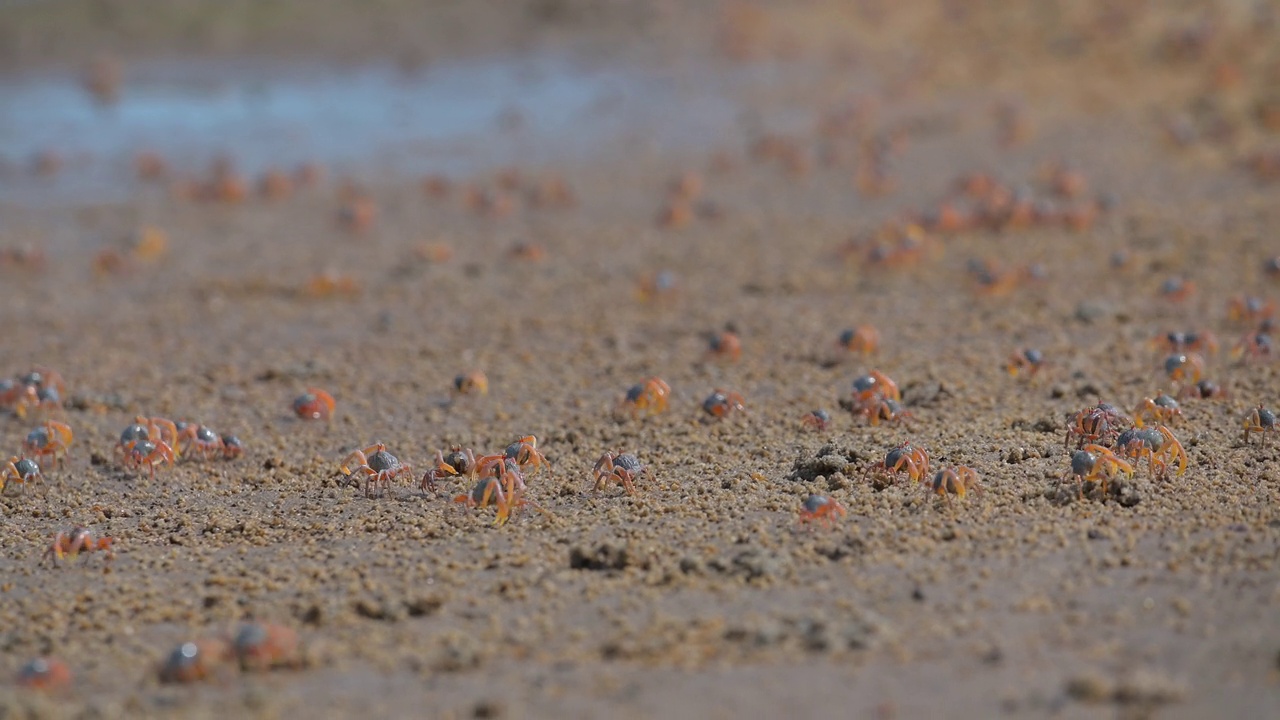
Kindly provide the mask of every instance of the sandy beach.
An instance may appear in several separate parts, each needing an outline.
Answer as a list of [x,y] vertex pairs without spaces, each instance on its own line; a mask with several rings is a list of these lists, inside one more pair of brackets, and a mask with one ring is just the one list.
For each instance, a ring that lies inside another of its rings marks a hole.
[[[1280,7],[1273,2],[1035,4],[933,2],[680,3],[541,0],[503,4],[216,3],[185,0],[150,14],[119,2],[16,3],[0,11],[0,224],[1,377],[10,379],[0,431],[12,467],[0,504],[0,717],[477,717],[1264,718],[1280,716],[1280,445],[1280,385],[1269,325],[1280,290]],[[170,654],[184,643],[232,638],[247,624],[296,631],[298,641],[263,664],[207,651],[190,682],[166,682]],[[214,431],[207,458],[193,439],[174,440],[176,461],[120,438],[137,417],[201,424]],[[476,478],[439,472],[433,489],[420,480],[453,447],[497,455],[533,435],[509,477],[501,456]],[[50,542],[82,525],[112,548],[50,562]],[[606,452],[638,459],[633,494],[596,463]],[[300,418],[294,402],[315,387],[335,398],[330,419]],[[511,508],[464,502],[491,468]],[[973,469],[969,493],[932,492],[940,470]],[[45,656],[66,664],[71,680],[32,675],[26,664]],[[412,466],[369,488],[350,453],[363,449],[370,472]],[[904,443],[928,456],[916,479],[891,455]],[[1078,483],[1072,454],[1090,442],[1097,472]],[[875,348],[840,343],[843,331],[874,327]],[[1161,395],[1144,420],[1169,434],[1120,436]],[[670,387],[661,399],[628,391],[653,377]],[[812,494],[842,510],[805,519]],[[59,426],[74,432],[64,461],[54,464]],[[23,443],[43,427],[49,456]],[[43,477],[23,477],[22,456],[36,458]],[[238,437],[243,453],[224,453],[222,435]]]

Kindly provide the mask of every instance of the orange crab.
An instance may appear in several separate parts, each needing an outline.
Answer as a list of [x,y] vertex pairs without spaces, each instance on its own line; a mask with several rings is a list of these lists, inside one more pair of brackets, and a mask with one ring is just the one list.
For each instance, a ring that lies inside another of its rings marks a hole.
[[124,455],[124,464],[126,468],[140,471],[144,467],[148,467],[150,478],[154,479],[157,466],[166,464],[173,465],[176,460],[176,454],[172,446],[162,440],[139,439],[131,443]]
[[1072,454],[1070,471],[1059,480],[1059,486],[1069,478],[1074,478],[1077,484],[1080,499],[1084,498],[1083,483],[1088,482],[1100,483],[1104,498],[1106,494],[1108,481],[1119,473],[1132,477],[1134,471],[1131,465],[1118,457],[1108,448],[1090,443]]
[[711,333],[708,337],[708,348],[707,357],[725,362],[736,362],[740,359],[742,352],[741,341],[737,334],[729,330],[725,330],[718,333]]
[[178,431],[175,422],[162,417],[149,417],[136,416],[134,422],[146,424],[152,439],[158,439],[172,445],[177,445],[179,441]]
[[261,671],[281,667],[296,667],[301,665],[298,636],[296,631],[286,626],[257,622],[246,622],[239,627],[229,643],[231,653],[244,671]]
[[1230,393],[1225,387],[1211,380],[1205,379],[1197,383],[1188,385],[1182,388],[1179,393],[1179,397],[1190,397],[1198,399],[1219,399],[1228,397]]
[[919,227],[913,224],[905,230],[900,229],[893,231],[896,235],[896,240],[881,239],[868,247],[864,259],[866,265],[894,268],[906,267],[918,263],[924,256],[927,249],[926,239]]
[[1087,231],[1093,227],[1105,208],[1099,201],[1085,200],[1067,206],[1061,213],[1061,221],[1069,230],[1078,233]]
[[1273,301],[1254,296],[1238,295],[1229,299],[1227,312],[1229,321],[1240,323],[1257,323],[1265,321],[1271,318],[1275,310],[1275,305]]
[[966,232],[972,230],[976,224],[976,218],[971,210],[965,204],[952,200],[944,200],[936,207],[921,214],[918,221],[921,225],[931,232],[946,235]]
[[998,262],[990,260],[971,261],[968,266],[969,273],[974,282],[975,291],[981,296],[998,297],[1007,295],[1019,286],[1024,278],[1023,274],[1016,269],[1007,269]]
[[[507,191],[514,191],[520,188],[524,182],[526,175],[518,167],[508,166],[498,170],[495,174],[493,180],[496,185],[500,188]],[[521,122],[517,118],[515,122]]]
[[495,466],[497,470],[496,474],[483,475],[470,492],[455,496],[455,502],[463,503],[470,508],[481,508],[493,505],[497,507],[496,525],[504,525],[518,508],[529,505],[542,512],[549,515],[544,509],[524,496],[525,489],[518,466],[505,461]]
[[863,415],[872,427],[878,426],[881,421],[888,423],[898,423],[912,417],[912,413],[904,408],[898,401],[888,398],[878,398],[853,409],[854,415]]
[[314,387],[308,387],[305,393],[295,398],[292,404],[293,410],[298,417],[310,420],[330,420],[336,407],[335,399],[328,393],[322,389]]
[[912,481],[921,482],[927,477],[929,470],[929,456],[925,448],[917,448],[909,442],[905,442],[889,450],[882,461],[874,463],[867,468],[864,475],[873,473],[882,477],[887,477],[891,483],[893,475],[905,472]]
[[538,439],[532,435],[523,436],[507,446],[504,451],[503,457],[516,463],[522,473],[533,474],[544,467],[551,473],[551,466],[544,455],[537,448]]
[[1159,424],[1169,424],[1182,416],[1182,412],[1176,399],[1166,394],[1162,394],[1154,398],[1144,398],[1135,408],[1133,412],[1135,426],[1140,428],[1144,426],[1145,420],[1150,419]]
[[169,654],[159,668],[158,673],[160,681],[164,683],[190,683],[206,679],[223,667],[231,657],[231,649],[227,642],[221,639],[207,638],[196,641],[188,641],[181,644]]
[[73,438],[73,433],[70,427],[63,423],[51,420],[47,420],[44,424],[30,431],[24,440],[23,449],[24,453],[34,456],[37,460],[41,460],[46,456],[51,457],[55,468],[59,465],[59,455],[66,456]]
[[664,269],[642,275],[637,282],[636,293],[638,299],[644,302],[653,302],[672,299],[677,295],[679,284],[677,277],[673,271]]
[[238,204],[244,201],[248,195],[248,187],[243,176],[237,172],[230,158],[222,157],[215,160],[211,165],[209,181],[197,190],[198,197],[203,200],[233,204]]
[[324,178],[326,174],[324,167],[314,162],[308,161],[304,161],[295,167],[292,174],[292,178],[295,185],[299,190],[315,188]]
[[629,388],[621,403],[628,408],[633,416],[642,412],[651,415],[666,411],[671,388],[667,383],[658,377],[650,377],[640,383]]
[[411,465],[402,462],[387,450],[386,445],[382,443],[377,443],[361,449],[352,451],[340,464],[338,474],[343,476],[342,484],[356,484],[363,478],[366,497],[372,497],[375,489],[381,494],[389,490],[391,481],[401,475],[413,475],[413,469]]
[[1195,282],[1184,278],[1180,276],[1172,276],[1163,281],[1159,289],[1159,295],[1165,299],[1174,302],[1180,302],[1185,300],[1195,294],[1197,290],[1197,286]]
[[359,235],[365,233],[371,229],[377,219],[378,211],[377,205],[371,198],[361,195],[357,195],[352,197],[339,208],[337,215],[337,223],[350,234]]
[[420,183],[423,194],[428,197],[434,199],[442,199],[447,197],[453,191],[453,183],[448,177],[437,174],[425,176]]
[[829,427],[831,420],[831,416],[829,412],[823,409],[815,409],[805,414],[801,419],[802,426],[819,432],[825,431]]
[[1273,279],[1280,278],[1280,255],[1267,258],[1263,263],[1263,272]]
[[1182,445],[1168,428],[1162,424],[1149,427],[1130,429],[1121,434],[1116,441],[1116,447],[1125,456],[1138,462],[1145,456],[1148,460],[1151,477],[1164,478],[1169,468],[1172,464],[1177,467],[1176,476],[1185,473],[1188,462],[1188,456]]
[[901,395],[895,382],[875,369],[867,374],[854,379],[852,398],[848,407],[854,415],[864,415],[873,427],[883,420],[894,422],[911,415],[900,406]]
[[60,395],[67,393],[67,386],[58,370],[53,370],[37,364],[31,371],[18,378],[18,382],[23,384],[23,386],[35,388],[39,391],[43,388],[52,388]]
[[43,249],[26,244],[0,248],[0,269],[20,269],[35,272],[43,271],[47,262],[47,257]]
[[1009,357],[1005,365],[1006,371],[1012,378],[1024,374],[1029,378],[1035,377],[1045,364],[1043,353],[1037,349],[1025,348],[1014,351]]
[[704,181],[701,175],[693,170],[685,170],[668,181],[667,186],[668,197],[675,198],[680,198],[690,201],[696,201],[702,194],[704,186]]
[[25,417],[30,408],[43,408],[49,410],[61,409],[61,399],[67,390],[59,372],[43,367],[37,366],[17,378],[17,382],[10,385],[3,393],[4,404],[9,405],[13,408],[14,414],[21,418]]
[[1246,415],[1243,421],[1243,442],[1248,445],[1249,433],[1257,433],[1261,434],[1264,447],[1268,432],[1273,433],[1277,432],[1276,414],[1260,404]]
[[143,263],[152,263],[164,257],[169,252],[169,243],[168,234],[160,228],[153,226],[147,225],[140,228],[127,239],[128,256]]
[[258,183],[258,192],[263,199],[270,201],[285,200],[294,193],[295,185],[294,180],[288,173],[278,168],[268,168],[261,176]]
[[414,246],[413,251],[413,256],[418,259],[433,264],[440,264],[448,262],[453,258],[454,250],[449,244],[443,242],[423,241]]
[[24,494],[27,485],[38,480],[43,480],[43,474],[38,464],[34,460],[21,456],[13,456],[0,469],[0,493],[4,490],[7,484],[11,482],[18,483],[22,488]]
[[1082,196],[1088,190],[1088,184],[1084,174],[1063,161],[1059,160],[1050,163],[1042,169],[1042,174],[1045,178],[1050,189],[1054,194],[1063,198],[1072,199]]
[[1178,331],[1171,331],[1155,337],[1152,344],[1158,349],[1171,354],[1182,353],[1188,351],[1205,352],[1215,356],[1219,349],[1219,342],[1213,333],[1206,331],[1184,332]]
[[138,441],[148,439],[150,432],[147,425],[138,423],[133,423],[126,427],[121,433],[119,440],[113,448],[113,454],[121,461],[126,457],[134,444]]
[[440,449],[435,452],[435,465],[425,473],[420,482],[420,486],[423,492],[436,491],[436,481],[445,477],[461,476],[474,476],[478,469],[478,460],[471,449],[464,449],[456,445],[451,447],[449,454],[445,455]]
[[1068,446],[1072,436],[1078,436],[1080,440],[1077,446],[1082,446],[1085,442],[1109,444],[1120,431],[1117,426],[1126,420],[1125,416],[1115,407],[1107,403],[1100,402],[1095,406],[1081,410],[1074,416],[1064,439],[1064,447]]
[[128,465],[130,457],[136,445],[141,442],[153,440],[169,448],[169,452],[176,457],[177,452],[174,448],[179,442],[179,433],[176,424],[164,418],[150,418],[143,416],[138,416],[133,423],[123,430],[117,443],[114,448],[114,453],[124,464]]
[[17,675],[16,684],[27,689],[46,691],[55,691],[69,686],[73,679],[72,673],[68,665],[60,659],[45,656],[33,659],[22,666]]
[[1265,360],[1274,356],[1275,352],[1274,342],[1268,332],[1259,331],[1246,333],[1232,348],[1230,354],[1232,360],[1237,361]]
[[169,175],[169,167],[167,161],[159,153],[144,150],[136,154],[134,160],[134,169],[138,179],[144,181],[155,181],[162,180]]
[[545,260],[548,254],[546,247],[542,244],[525,241],[520,241],[512,245],[508,250],[507,255],[511,260],[524,262],[539,263]]
[[360,283],[354,276],[331,270],[325,270],[310,277],[297,291],[299,295],[311,298],[322,298],[339,297],[352,298],[357,296],[363,291]]
[[605,452],[593,467],[593,490],[598,491],[603,490],[611,480],[623,487],[628,494],[635,495],[636,491],[634,480],[643,475],[647,475],[652,479],[653,472],[634,455],[620,452]]
[[0,378],[0,406],[7,407],[11,407],[15,406],[21,396],[26,391],[24,387],[11,378]]
[[517,210],[517,196],[507,189],[488,189],[474,185],[468,185],[462,189],[462,203],[464,207],[475,214],[483,217],[498,218],[509,216]]
[[487,395],[489,387],[487,377],[480,369],[473,369],[465,373],[457,375],[454,379],[453,384],[453,389],[456,394],[461,395],[465,395],[475,393],[482,395]]
[[104,552],[105,561],[109,561],[115,558],[113,547],[114,538],[108,537],[96,537],[87,527],[77,526],[69,532],[58,532],[54,537],[44,556],[52,560],[53,565],[57,566],[57,561],[69,556],[74,559],[82,553],[94,552],[99,550]]
[[44,149],[34,154],[30,160],[30,168],[32,173],[41,176],[52,176],[58,174],[62,169],[64,160],[63,156],[57,151],[50,149]]
[[981,489],[978,485],[980,478],[975,470],[966,466],[957,466],[952,468],[944,468],[935,473],[931,482],[928,486],[929,492],[943,497],[949,507],[954,507],[950,496],[954,495],[964,500],[969,490],[980,493]]
[[896,383],[888,377],[877,370],[872,369],[865,375],[858,377],[853,382],[853,404],[856,409],[882,399],[901,401],[901,395]]
[[847,514],[847,510],[837,501],[826,496],[810,493],[802,504],[799,513],[799,524],[806,525],[817,523],[822,523],[828,527],[833,526],[838,518],[844,518]]
[[717,388],[703,401],[702,408],[713,419],[721,419],[737,413],[745,412],[745,401],[742,395],[736,392],[728,391]]
[[82,69],[80,80],[85,91],[92,97],[94,101],[102,105],[111,105],[118,101],[125,73],[124,67],[119,59],[109,54],[101,54],[89,60]]
[[195,423],[184,423],[177,435],[182,452],[191,455],[197,455],[206,460],[225,453],[226,449],[222,436],[206,426]]
[[846,329],[841,332],[837,343],[839,347],[849,352],[864,355],[869,355],[875,353],[879,347],[880,337],[878,330],[870,325],[862,325],[855,328]]
[[505,453],[484,455],[477,458],[472,476],[480,478],[493,476],[503,481],[504,485],[513,483],[522,489],[526,489],[524,475],[518,462],[512,458],[508,458]]
[[505,524],[510,514],[511,506],[500,482],[494,476],[487,476],[480,479],[470,492],[455,496],[454,502],[463,503],[469,508],[483,508],[492,504],[497,506],[497,525]]
[[244,446],[242,442],[236,435],[229,434],[225,434],[220,437],[222,448],[222,456],[224,460],[233,460],[239,458],[244,452]]
[[1172,382],[1180,384],[1184,383],[1191,385],[1199,382],[1204,373],[1204,360],[1196,353],[1176,353],[1168,356],[1164,363],[1165,373]]
[[959,175],[952,182],[952,194],[968,197],[975,200],[983,199],[992,193],[999,186],[999,181],[988,172],[980,171],[974,171]]
[[180,442],[179,432],[175,422],[162,417],[155,417],[135,416],[134,426],[141,426],[146,430],[141,439],[148,439],[167,444],[172,448],[175,455],[179,454],[178,449]]

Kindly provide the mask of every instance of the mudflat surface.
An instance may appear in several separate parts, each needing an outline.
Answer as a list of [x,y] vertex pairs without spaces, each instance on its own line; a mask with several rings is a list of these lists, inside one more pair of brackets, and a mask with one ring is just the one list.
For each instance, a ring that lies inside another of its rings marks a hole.
[[[533,37],[526,47],[442,42],[408,80],[343,13],[316,13],[317,43],[300,47],[234,20],[176,60],[170,34],[140,30],[126,13],[106,35],[86,24],[81,46],[114,50],[125,69],[114,111],[76,97],[80,56],[59,38],[77,31],[46,6],[0,10],[24,21],[3,82],[52,103],[47,124],[103,128],[110,141],[49,133],[5,107],[11,145],[0,145],[0,303],[9,340],[0,349],[4,377],[48,366],[67,379],[64,406],[0,418],[9,454],[47,414],[75,430],[69,461],[29,488],[12,482],[0,498],[0,671],[12,674],[37,655],[62,657],[76,675],[70,687],[45,694],[4,681],[0,711],[16,717],[145,716],[762,717],[1273,717],[1280,713],[1280,438],[1241,437],[1249,409],[1280,406],[1275,358],[1235,349],[1265,315],[1232,318],[1231,297],[1276,298],[1278,196],[1275,182],[1277,39],[1273,5],[1220,2],[1117,14],[867,2],[857,8],[728,4],[696,13],[658,4],[537,3],[538,13],[463,17],[478,37]],[[1144,459],[1133,477],[1077,497],[1065,435],[1074,414],[1103,401],[1131,414],[1141,399],[1188,389],[1164,372],[1169,331],[1214,333],[1221,347],[1199,351],[1224,397],[1181,399],[1181,416],[1168,425],[1188,454],[1186,473],[1156,479]],[[444,479],[434,494],[417,487],[436,450],[456,445],[492,454],[530,433],[551,466],[528,477],[528,505],[499,527],[493,511],[452,501],[475,483]],[[300,667],[249,673],[219,664],[202,683],[161,685],[156,668],[178,643],[218,635],[248,618],[297,628]],[[238,460],[183,458],[150,477],[121,467],[112,448],[137,414],[202,423],[245,442]],[[948,502],[901,475],[892,482],[865,471],[903,441],[928,450],[931,468],[971,466],[982,490]],[[938,226],[946,207],[977,215],[984,201],[957,191],[959,177],[987,173],[1037,211],[995,227]],[[417,471],[374,498],[334,476],[347,452],[379,442]],[[874,425],[844,409],[856,378],[874,368],[900,385],[908,419]],[[114,561],[93,553],[54,568],[40,561],[54,534],[81,524],[115,540]],[[651,471],[632,497],[616,486],[592,491],[592,467],[604,451],[633,452]],[[261,173],[306,161],[328,170],[315,184],[271,201],[254,191]],[[212,159],[228,156],[252,192],[240,203],[200,199]],[[666,412],[636,415],[622,403],[628,388],[654,375],[673,388]],[[290,403],[312,385],[337,397],[331,422],[298,420]],[[830,526],[798,522],[808,494],[826,494],[849,511]],[[875,325],[880,348],[867,357],[837,347],[842,329]],[[375,111],[311,118],[344,98],[401,108],[399,126]],[[715,420],[701,406],[715,388],[742,394],[746,411]],[[138,180],[131,163],[141,151],[158,151],[170,165],[163,180]],[[742,342],[740,359],[710,355],[708,335],[731,326]],[[1010,354],[1031,347],[1046,359],[1034,377],[1005,372]],[[453,394],[454,377],[479,368],[489,393]],[[213,118],[217,131],[177,144],[193,118]],[[474,103],[434,114],[430,93]],[[342,219],[369,206],[374,219],[358,233]],[[816,407],[833,418],[821,432],[801,422]],[[138,241],[147,227],[164,232],[163,252]],[[1053,171],[1064,163],[1086,182],[1082,190]],[[450,186],[424,192],[426,174],[447,175]],[[1194,287],[1180,299],[1163,290],[1175,278]],[[572,203],[554,203],[557,177],[572,190]],[[263,139],[254,118],[292,141]],[[379,11],[424,24],[413,8]],[[244,53],[263,57],[248,84]]]

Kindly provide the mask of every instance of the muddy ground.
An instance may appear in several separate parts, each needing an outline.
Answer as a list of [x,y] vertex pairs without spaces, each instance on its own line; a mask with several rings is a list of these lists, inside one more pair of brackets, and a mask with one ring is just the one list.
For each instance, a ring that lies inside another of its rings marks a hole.
[[[65,659],[76,679],[56,692],[0,688],[0,717],[308,716],[583,717],[1273,717],[1280,714],[1280,438],[1242,440],[1242,419],[1256,404],[1280,405],[1275,358],[1231,351],[1260,321],[1230,318],[1233,295],[1275,300],[1280,205],[1265,153],[1275,152],[1280,59],[1274,4],[1222,2],[1108,13],[1104,3],[1016,12],[997,3],[722,5],[538,3],[508,14],[442,3],[420,12],[390,3],[356,21],[341,3],[311,17],[315,41],[240,17],[190,24],[190,43],[113,3],[29,3],[1,9],[9,75],[75,84],[81,64],[106,51],[124,64],[118,103],[130,101],[129,70],[174,59],[402,63],[416,52],[433,64],[495,53],[560,53],[677,80],[669,112],[650,113],[561,161],[484,154],[446,190],[424,193],[420,173],[335,171],[286,198],[221,202],[197,198],[206,164],[176,160],[166,180],[136,180],[127,160],[144,145],[85,159],[69,137],[55,169],[6,150],[0,197],[4,327],[0,372],[16,377],[38,364],[66,377],[65,407],[0,419],[10,454],[47,412],[75,430],[69,461],[29,489],[12,484],[0,498],[0,670],[11,674],[40,654]],[[1185,475],[1153,479],[1146,463],[1112,496],[1058,488],[1072,457],[1063,440],[1073,413],[1103,400],[1130,412],[1142,398],[1186,388],[1169,380],[1157,340],[1170,331],[1213,331],[1222,347],[1201,353],[1225,397],[1184,399],[1172,429],[1190,458]],[[530,477],[528,506],[507,523],[451,500],[472,483],[446,480],[435,494],[417,486],[436,449],[456,444],[491,453],[530,433],[552,466]],[[251,674],[218,665],[203,683],[161,685],[156,668],[179,642],[218,634],[245,618],[298,628],[301,667]],[[1034,194],[1042,213],[1097,211],[1073,229],[1064,220],[928,230],[907,246],[884,223],[937,210],[962,176],[980,171]],[[244,441],[238,460],[183,459],[150,478],[121,467],[112,454],[121,430],[138,414],[201,422]],[[928,450],[933,468],[965,464],[980,473],[982,491],[948,503],[907,479],[874,482],[863,470],[904,440]],[[380,441],[418,472],[375,499],[334,477],[347,452]],[[841,408],[855,378],[874,367],[901,385],[909,419],[875,426]],[[116,540],[113,562],[93,553],[54,569],[40,560],[54,533],[82,524]],[[591,490],[592,464],[608,449],[635,453],[652,471],[635,494]],[[636,417],[619,406],[629,386],[653,375],[673,388],[667,412]],[[811,492],[829,495],[849,511],[831,527],[799,525],[800,505]],[[311,385],[338,398],[331,422],[298,420],[290,402]],[[867,358],[837,348],[839,332],[864,323],[880,329],[880,350]],[[700,406],[716,387],[743,394],[746,411],[716,421]],[[79,168],[118,167],[115,184],[65,198]],[[708,96],[735,109],[711,132],[683,132]],[[709,356],[707,335],[731,325],[742,340],[739,360]],[[1052,166],[1064,161],[1088,182],[1075,197],[1054,196]],[[1041,349],[1047,362],[1032,378],[1005,372],[1010,352]],[[488,394],[454,395],[453,378],[474,368],[488,375]],[[672,201],[671,180],[687,172],[702,179],[699,192]],[[250,180],[280,157],[239,157],[223,142]],[[546,202],[552,175],[572,188],[573,203]],[[365,203],[377,214],[361,232],[341,220]],[[816,432],[801,421],[815,407],[831,411],[831,427]],[[163,251],[136,242],[147,226],[166,233]],[[1174,277],[1195,285],[1183,300],[1161,290]],[[107,29],[75,12],[115,10]],[[407,30],[383,47],[378,20]],[[357,287],[308,285],[326,271]],[[443,32],[436,13],[457,17],[466,32]],[[562,130],[590,135],[591,116]],[[495,117],[495,135],[520,119]]]

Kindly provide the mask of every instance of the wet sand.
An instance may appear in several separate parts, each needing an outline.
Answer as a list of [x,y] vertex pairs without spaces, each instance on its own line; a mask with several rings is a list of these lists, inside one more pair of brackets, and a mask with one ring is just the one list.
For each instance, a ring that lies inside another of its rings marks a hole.
[[[11,340],[0,351],[0,374],[55,367],[69,384],[60,419],[75,430],[70,460],[41,486],[0,495],[0,615],[4,673],[46,653],[68,661],[76,681],[57,693],[0,687],[0,708],[19,716],[520,716],[1221,717],[1269,717],[1280,713],[1277,437],[1240,439],[1248,409],[1280,404],[1275,359],[1232,360],[1230,349],[1256,323],[1230,320],[1227,300],[1242,293],[1273,300],[1277,187],[1250,170],[1250,158],[1278,143],[1257,112],[1276,62],[1274,33],[1226,3],[1201,47],[1179,33],[1200,17],[1137,13],[1124,31],[1085,16],[1047,20],[983,8],[960,20],[927,3],[884,15],[879,27],[907,33],[916,51],[885,50],[886,40],[847,43],[818,7],[663,16],[648,29],[682,54],[662,59],[625,44],[610,62],[628,80],[584,96],[586,106],[620,95],[620,108],[563,120],[565,130],[511,122],[503,89],[481,131],[455,134],[403,165],[414,127],[384,137],[371,162],[300,156],[228,141],[174,153],[169,180],[136,181],[129,137],[78,160],[73,140],[56,174],[33,175],[31,149],[9,150],[0,195],[0,247],[43,249],[45,264],[0,266],[0,295]],[[1229,391],[1225,398],[1184,400],[1172,430],[1189,454],[1186,474],[1156,480],[1145,463],[1110,496],[1075,497],[1064,437],[1072,415],[1103,400],[1125,410],[1172,387],[1154,340],[1171,331],[1208,331],[1222,342],[1204,371]],[[1085,230],[1058,222],[924,233],[918,249],[885,230],[886,221],[938,210],[961,176],[978,171],[1033,193],[1043,209],[1107,206]],[[451,501],[473,483],[446,479],[435,494],[417,488],[436,450],[458,445],[489,454],[531,433],[552,467],[529,477],[529,506],[498,527],[493,512]],[[301,668],[252,673],[221,666],[203,683],[162,685],[155,669],[179,642],[220,633],[245,618],[290,625],[302,635]],[[151,479],[120,467],[111,448],[138,414],[205,423],[246,443],[241,459],[183,459]],[[221,203],[190,198],[217,153],[227,152],[250,183],[267,168],[313,159],[329,174],[285,199]],[[932,469],[965,464],[980,473],[982,491],[949,504],[906,478],[874,482],[863,471],[904,440],[929,451]],[[346,453],[379,441],[417,472],[374,499],[334,478]],[[910,419],[873,426],[841,408],[855,378],[873,368],[897,381]],[[79,524],[116,539],[112,563],[93,553],[54,569],[39,562],[53,535]],[[592,492],[592,465],[606,450],[632,452],[654,472],[631,497],[615,486]],[[629,387],[653,375],[673,388],[667,412],[636,417],[618,406]],[[554,25],[548,43],[569,55],[616,37],[611,22]],[[800,525],[798,512],[809,493],[829,495],[849,511],[831,527]],[[298,420],[290,402],[311,385],[337,397],[331,422]],[[862,358],[836,347],[841,331],[864,323],[880,329],[879,352]],[[715,388],[742,393],[747,411],[715,421],[700,406]],[[1054,196],[1049,166],[1066,160],[1089,184],[1078,197]],[[994,275],[1039,263],[1045,277],[982,290],[974,265]],[[707,336],[731,324],[742,340],[740,360],[709,357]],[[1047,359],[1034,378],[1006,373],[1009,353],[1031,346]],[[17,62],[18,76],[74,79],[34,50]],[[706,188],[685,206],[669,197],[672,178],[693,171]],[[44,415],[0,419],[11,454]],[[152,258],[128,241],[148,225],[166,233],[168,250]],[[453,378],[474,368],[487,374],[489,393],[455,396]],[[377,216],[361,233],[339,219],[358,196]],[[555,175],[573,189],[571,206],[538,203]],[[1172,276],[1195,281],[1191,296],[1173,301],[1160,288]],[[140,42],[133,68],[162,59],[165,45]],[[831,428],[817,433],[801,421],[815,407],[831,411]],[[350,278],[356,291],[308,284],[325,271]],[[453,185],[425,194],[421,178],[438,166]],[[848,37],[875,36],[876,20],[861,18]],[[675,287],[645,294],[665,270]],[[1229,63],[1243,79],[1214,83]]]

